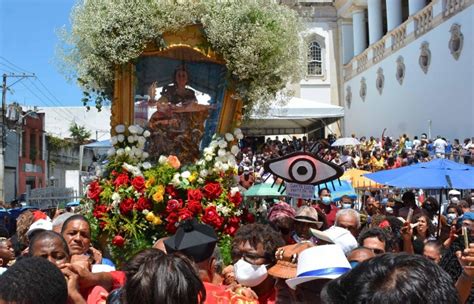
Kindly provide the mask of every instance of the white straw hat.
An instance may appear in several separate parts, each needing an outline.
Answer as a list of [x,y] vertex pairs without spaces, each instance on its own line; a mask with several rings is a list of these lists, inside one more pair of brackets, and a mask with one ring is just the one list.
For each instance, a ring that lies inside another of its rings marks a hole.
[[296,285],[317,279],[334,279],[352,269],[342,250],[339,245],[322,245],[307,249],[299,254],[297,266],[297,276],[294,278],[286,280],[286,282],[291,289],[296,289]]
[[316,237],[321,240],[334,244],[339,245],[345,254],[347,254],[358,246],[357,240],[354,237],[348,230],[340,227],[333,226],[328,229],[324,231],[322,231],[310,228],[311,233]]

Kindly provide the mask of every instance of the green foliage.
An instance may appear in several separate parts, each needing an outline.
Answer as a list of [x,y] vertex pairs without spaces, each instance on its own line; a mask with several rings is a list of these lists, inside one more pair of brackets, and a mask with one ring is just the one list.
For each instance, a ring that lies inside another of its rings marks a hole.
[[224,264],[224,265],[228,265],[232,264],[232,259],[231,255],[232,247],[232,237],[228,235],[223,235],[219,237],[218,245]]
[[262,108],[275,98],[276,94],[285,87],[288,82],[298,82],[303,74],[303,49],[299,33],[301,29],[296,12],[271,0],[241,1],[217,1],[213,0],[189,1],[144,0],[96,0],[92,1],[79,1],[72,12],[72,27],[70,32],[63,29],[62,33],[63,45],[60,51],[68,77],[77,79],[85,92],[82,101],[86,105],[92,100],[96,100],[96,107],[100,108],[103,102],[112,96],[115,66],[130,62],[138,58],[148,44],[152,42],[161,45],[163,33],[175,31],[188,25],[202,24],[204,32],[210,46],[224,57],[227,63],[228,73],[228,83],[236,89],[238,95],[244,101],[247,113],[256,106]]
[[87,130],[84,126],[80,126],[74,122],[70,125],[69,130],[74,141],[79,144],[83,144],[91,135],[91,132]]
[[67,140],[56,137],[54,135],[48,134],[46,138],[47,140],[48,151],[55,152],[59,151],[63,148],[69,147],[71,146],[71,142]]

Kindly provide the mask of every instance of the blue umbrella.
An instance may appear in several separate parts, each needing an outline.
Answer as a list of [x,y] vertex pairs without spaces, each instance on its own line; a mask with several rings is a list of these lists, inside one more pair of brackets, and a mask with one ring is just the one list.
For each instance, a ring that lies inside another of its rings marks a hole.
[[[354,189],[351,185],[349,181],[344,180],[340,180],[340,184],[338,180],[333,183],[334,187],[333,188],[332,184],[328,185],[328,188],[331,192],[331,197],[333,201],[338,201],[340,200],[342,196],[346,195],[350,197],[352,199],[356,199],[357,195]],[[315,197],[318,197],[318,193],[320,188],[324,188],[322,187],[315,186]]]
[[474,167],[469,165],[460,164],[446,159],[436,159],[429,162],[412,165],[395,169],[381,171],[363,175],[381,184],[401,188],[437,189],[449,189],[453,188],[460,189],[474,189]]

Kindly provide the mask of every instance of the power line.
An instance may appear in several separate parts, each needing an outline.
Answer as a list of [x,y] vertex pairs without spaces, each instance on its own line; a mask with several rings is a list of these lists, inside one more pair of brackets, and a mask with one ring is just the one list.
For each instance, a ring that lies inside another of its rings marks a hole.
[[[50,95],[51,96],[60,104],[57,106],[61,106],[59,99],[47,88],[41,80],[37,77],[36,79],[40,84]],[[64,110],[69,113],[74,117],[74,114],[67,109],[65,108]],[[84,124],[86,123],[83,120]]]
[[72,113],[68,110],[64,108],[63,108],[61,104],[55,101],[49,97],[44,93],[42,89],[41,89],[31,80],[29,80],[32,86],[48,100],[55,106],[59,108],[57,109],[60,111],[62,111],[63,115],[68,115],[72,117],[75,122],[75,118],[76,118],[73,113]]
[[31,74],[35,74],[31,72],[24,69],[13,63],[4,57],[2,56],[0,56],[0,59],[2,59],[7,62],[7,63],[13,67],[15,67],[12,69],[16,69],[23,73]]
[[[46,105],[48,105],[47,103],[43,101],[43,98],[42,98],[36,94],[33,90],[23,83],[21,83],[26,89],[38,99],[38,101]],[[56,110],[59,110],[55,107],[51,107],[54,112],[59,116],[64,118],[65,119],[70,122],[74,122],[73,120],[69,119],[66,118],[68,117],[64,117],[64,113],[61,113]]]
[[[48,89],[40,79],[36,76],[35,78],[38,80],[41,85],[49,94],[51,96],[59,103],[56,103],[50,98],[40,89],[36,86],[36,84],[29,79],[28,79],[35,88],[46,98],[51,101],[53,105],[58,107],[62,107],[61,103],[57,97]],[[26,70],[20,67],[2,56],[0,56],[0,60],[1,59],[7,62],[9,66],[5,64],[0,62],[0,64],[21,72],[22,71],[27,72]],[[65,115],[69,115],[73,118],[72,119],[71,121],[75,121],[76,116],[67,109],[62,108],[58,110],[60,110],[64,113],[68,113]],[[35,93],[34,95],[38,97]],[[81,120],[84,124],[85,122]]]
[[17,71],[15,72],[19,72],[19,71],[15,69],[8,65],[1,62],[0,61],[0,65],[1,65],[7,68],[9,70],[5,70],[6,72],[10,73]]
[[[79,123],[83,125],[88,127],[93,130],[96,127],[92,124],[87,123],[89,122],[83,120],[81,117],[77,116],[68,109],[62,105],[62,103],[42,81],[36,76],[35,78],[39,83],[42,88],[38,87],[31,79],[27,79],[39,94],[40,93],[45,98],[42,98],[37,94],[29,87],[25,84],[21,84],[42,103],[47,106],[51,106],[53,112],[57,114],[58,116],[63,117],[68,121],[72,123]],[[0,64],[8,68],[18,72],[23,73],[28,72],[28,71],[15,64],[4,57],[0,55],[0,59],[5,62],[3,64],[0,60]],[[71,119],[66,119],[69,117]]]

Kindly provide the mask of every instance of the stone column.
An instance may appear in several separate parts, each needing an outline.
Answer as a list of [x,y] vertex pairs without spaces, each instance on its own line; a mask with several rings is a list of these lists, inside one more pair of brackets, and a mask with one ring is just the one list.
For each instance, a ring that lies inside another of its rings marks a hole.
[[365,50],[367,46],[367,38],[365,22],[365,9],[359,9],[352,12],[353,26],[354,53],[354,56],[357,56]]
[[426,6],[426,0],[409,0],[409,15],[411,16],[415,14]]
[[402,17],[401,0],[386,0],[387,22],[387,31],[390,31],[399,26],[402,22]]
[[342,58],[343,60],[343,64],[346,64],[353,58],[354,54],[354,32],[353,27],[351,22],[347,21],[342,21],[341,25],[342,43],[343,54]]
[[382,11],[381,0],[367,0],[368,9],[369,31],[369,45],[370,45],[378,41],[383,36],[382,15]]

